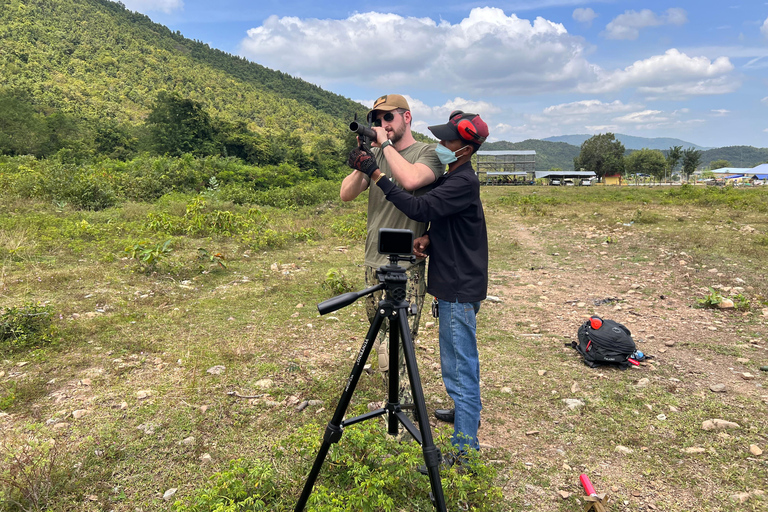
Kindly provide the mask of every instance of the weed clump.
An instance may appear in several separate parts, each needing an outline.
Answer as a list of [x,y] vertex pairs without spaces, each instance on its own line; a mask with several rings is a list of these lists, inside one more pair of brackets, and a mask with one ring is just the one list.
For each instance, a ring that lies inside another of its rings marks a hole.
[[[308,503],[308,509],[320,511],[365,511],[434,510],[429,498],[429,480],[415,470],[423,461],[421,447],[414,441],[403,443],[384,434],[381,424],[372,422],[347,429],[342,440],[331,448]],[[171,509],[175,512],[199,512],[208,511],[233,512],[243,510],[292,510],[316,454],[321,437],[320,426],[307,425],[272,448],[272,460],[247,461],[242,459],[232,461],[227,469],[212,476],[210,487],[198,491],[187,501],[177,500]],[[502,503],[501,489],[492,485],[497,472],[474,454],[471,461],[473,474],[471,478],[454,468],[442,471],[441,478],[449,510],[498,511]],[[436,442],[450,446],[446,437],[440,436]]]
[[54,338],[54,331],[52,321],[52,309],[50,305],[31,302],[18,306],[11,306],[0,310],[0,348],[10,349],[12,351],[41,345],[52,342]]
[[16,439],[13,444],[0,440],[0,504],[4,503],[25,511],[40,511],[47,510],[51,499],[62,482],[61,468],[59,463],[60,451],[53,439],[43,441],[36,438],[32,437],[25,439]]

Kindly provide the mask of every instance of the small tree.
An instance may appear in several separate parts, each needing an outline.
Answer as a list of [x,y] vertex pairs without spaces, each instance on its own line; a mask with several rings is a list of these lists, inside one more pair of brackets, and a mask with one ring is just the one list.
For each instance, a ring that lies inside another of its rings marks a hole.
[[147,118],[155,150],[161,154],[167,154],[171,156],[180,156],[186,153],[190,153],[201,156],[219,153],[216,147],[216,135],[211,116],[203,109],[203,105],[191,99],[181,98],[178,94],[161,91],[158,95],[152,111]]
[[682,157],[682,146],[674,146],[669,149],[666,159],[670,175],[674,172],[679,162]]
[[0,142],[0,154],[14,155],[38,154],[41,145],[45,139],[45,119],[36,112],[29,99],[23,95],[14,93],[8,90],[0,89]]
[[614,133],[607,133],[594,136],[582,143],[580,155],[574,159],[574,168],[594,172],[597,177],[602,180],[606,175],[623,174],[624,170],[624,155],[625,149],[622,143],[615,139]]
[[662,152],[658,150],[644,149],[632,153],[625,158],[625,169],[628,174],[637,174],[644,173],[649,174],[654,177],[657,181],[661,181],[667,165],[667,162]]
[[693,174],[700,162],[701,156],[701,152],[693,148],[687,148],[683,153],[682,158],[683,172],[686,176],[686,180],[690,180],[690,175]]

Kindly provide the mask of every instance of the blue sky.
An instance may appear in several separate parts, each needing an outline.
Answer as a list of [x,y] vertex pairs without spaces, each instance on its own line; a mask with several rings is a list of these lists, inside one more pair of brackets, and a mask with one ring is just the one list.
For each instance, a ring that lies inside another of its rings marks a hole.
[[450,111],[458,109],[480,113],[490,126],[491,140],[518,141],[566,134],[614,132],[646,137],[674,137],[707,147],[742,145],[768,147],[768,0],[725,2],[684,0],[679,2],[621,1],[584,2],[577,0],[466,2],[425,0],[406,3],[288,0],[122,0],[127,8],[143,13],[187,37],[319,85],[325,89],[369,105],[380,95],[397,92],[409,97],[416,130],[426,133],[426,125],[445,122]]

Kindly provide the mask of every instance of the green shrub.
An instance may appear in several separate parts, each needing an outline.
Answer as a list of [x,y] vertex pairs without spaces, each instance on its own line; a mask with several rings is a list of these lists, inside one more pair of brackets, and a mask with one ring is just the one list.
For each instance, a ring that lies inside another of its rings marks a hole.
[[[410,510],[433,511],[434,507],[429,499],[430,481],[415,469],[424,462],[421,447],[414,441],[402,442],[386,434],[380,422],[371,421],[346,428],[341,441],[331,446],[307,504],[307,509],[319,512],[370,512]],[[187,501],[177,500],[171,509],[175,512],[232,512],[260,510],[281,511],[293,510],[298,496],[316,456],[322,436],[320,426],[308,424],[270,448],[272,453],[263,460],[247,461],[240,459],[232,462],[228,469],[213,476],[209,487],[197,492]],[[497,472],[473,453],[471,463],[475,476],[464,475],[455,468],[440,472],[448,510],[499,511],[502,505],[502,490],[492,485]],[[437,443],[451,449],[446,436],[438,436]]]
[[723,299],[722,294],[718,291],[711,287],[708,287],[709,292],[704,299],[697,299],[697,307],[702,308],[715,308],[719,306]]
[[45,305],[34,302],[25,304],[21,306],[11,306],[0,310],[0,346],[14,350],[50,343],[54,338],[54,330],[52,322],[52,309],[50,305]]
[[646,225],[659,223],[663,218],[658,214],[654,213],[644,212],[641,210],[636,210],[631,220],[633,222]]
[[210,253],[207,249],[200,247],[202,248],[198,248],[198,259],[204,262],[226,269],[228,268],[225,260],[226,260],[225,256],[221,253]]
[[343,272],[336,268],[332,268],[327,271],[325,279],[322,286],[332,294],[337,295],[353,291],[355,288],[352,284],[347,276]]
[[280,487],[274,470],[269,463],[259,461],[249,462],[240,459],[231,461],[229,468],[213,476],[211,487],[198,493],[193,499],[191,503],[176,501],[171,509],[176,512],[228,512],[274,510],[272,506],[280,495]]
[[338,199],[339,195],[339,184],[334,182],[322,181],[313,181],[315,182],[305,183],[288,188],[274,188],[267,190],[260,191],[255,194],[255,202],[262,205],[271,206],[283,209],[294,209],[300,206],[314,205],[328,201],[334,201]]
[[365,240],[367,236],[367,215],[364,211],[359,213],[349,214],[338,217],[331,225],[331,230],[335,235],[347,240],[355,242],[361,242]]
[[317,240],[321,238],[321,236],[318,230],[310,227],[311,228],[303,228],[298,231],[292,232],[292,236],[295,241],[299,242],[303,242],[313,240]]
[[97,172],[79,171],[75,171],[70,177],[66,185],[62,186],[59,193],[51,192],[52,199],[66,201],[79,208],[90,210],[102,210],[114,206],[117,202],[117,195],[112,184],[107,176]]
[[153,245],[147,242],[141,242],[125,249],[125,251],[131,258],[136,260],[143,272],[150,273],[155,271],[160,263],[165,260],[172,252],[171,244],[173,240],[169,239],[164,242]]
[[312,172],[303,170],[293,164],[285,163],[260,167],[245,164],[238,159],[219,157],[197,157],[187,154],[180,157],[152,157],[144,155],[127,162],[107,159],[92,163],[74,164],[58,159],[38,160],[28,157],[3,158],[0,162],[0,187],[3,191],[23,197],[67,202],[78,208],[97,210],[109,207],[124,199],[151,202],[171,192],[197,193],[214,191],[217,196],[237,204],[260,204],[286,208],[315,204],[338,199],[338,181],[319,180]]
[[219,197],[223,200],[231,202],[238,205],[251,204],[255,204],[257,194],[251,185],[239,183],[229,183],[220,188],[219,193]]

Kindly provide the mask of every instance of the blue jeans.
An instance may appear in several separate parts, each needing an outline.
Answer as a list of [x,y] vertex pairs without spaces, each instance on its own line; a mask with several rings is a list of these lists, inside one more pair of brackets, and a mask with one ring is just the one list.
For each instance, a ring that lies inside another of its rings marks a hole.
[[465,303],[449,302],[438,299],[439,317],[439,339],[442,376],[447,392],[454,402],[455,412],[454,433],[452,437],[452,444],[462,450],[469,448],[479,449],[477,434],[481,411],[479,361],[476,334],[476,315],[480,307],[480,302]]

